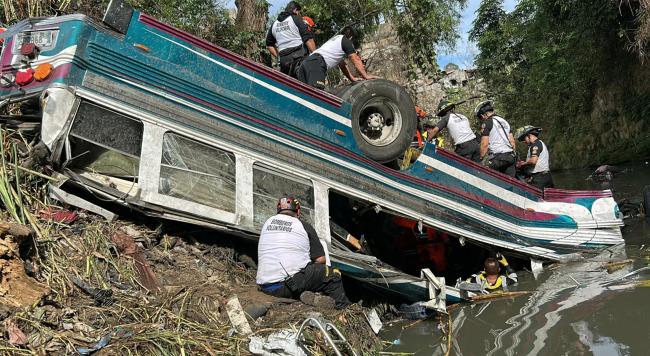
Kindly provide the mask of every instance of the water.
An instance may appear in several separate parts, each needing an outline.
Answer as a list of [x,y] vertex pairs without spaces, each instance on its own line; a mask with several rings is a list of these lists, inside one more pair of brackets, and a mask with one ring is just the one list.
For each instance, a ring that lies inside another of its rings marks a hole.
[[[623,232],[627,244],[624,248],[608,251],[587,261],[551,266],[535,279],[533,275],[525,271],[520,274],[519,290],[534,291],[530,295],[510,299],[463,306],[451,312],[451,339],[446,338],[449,328],[447,319],[428,321],[409,326],[412,322],[401,322],[387,327],[381,336],[388,341],[398,340],[384,351],[412,353],[416,355],[446,355],[449,342],[451,355],[648,355],[650,346],[650,286],[641,286],[635,282],[650,280],[650,270],[622,282],[618,280],[631,271],[650,265],[650,218],[627,219]],[[640,201],[643,187],[650,184],[650,161],[618,167],[626,171],[615,176],[612,182],[605,185],[614,190],[616,200]],[[556,187],[574,189],[600,189],[602,183],[584,180],[592,170],[582,169],[554,173]],[[609,274],[604,267],[609,260],[633,259],[631,265]],[[607,284],[618,279],[617,283]]]

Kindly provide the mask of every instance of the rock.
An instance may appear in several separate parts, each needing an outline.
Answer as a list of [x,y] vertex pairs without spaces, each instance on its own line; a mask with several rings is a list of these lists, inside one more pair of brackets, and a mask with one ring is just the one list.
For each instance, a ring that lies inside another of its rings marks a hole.
[[254,320],[258,319],[260,317],[264,316],[267,312],[269,308],[267,305],[260,303],[254,303],[247,305],[244,309],[244,310],[248,316],[249,316]]
[[7,333],[8,337],[8,341],[10,345],[17,346],[24,346],[27,342],[27,337],[11,318],[5,320],[5,329]]

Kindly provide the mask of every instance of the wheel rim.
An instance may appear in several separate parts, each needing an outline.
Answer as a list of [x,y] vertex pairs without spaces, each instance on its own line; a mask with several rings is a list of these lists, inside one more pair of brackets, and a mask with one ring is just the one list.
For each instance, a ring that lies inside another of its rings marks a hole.
[[394,142],[400,134],[402,127],[402,117],[397,105],[393,103],[390,99],[383,97],[377,97],[368,101],[361,110],[359,117],[359,126],[361,135],[365,141],[374,146],[386,146]]

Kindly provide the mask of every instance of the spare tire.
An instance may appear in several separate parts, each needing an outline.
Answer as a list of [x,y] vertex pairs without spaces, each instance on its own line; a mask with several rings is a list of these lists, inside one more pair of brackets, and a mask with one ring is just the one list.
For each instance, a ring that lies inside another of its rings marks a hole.
[[338,91],[337,95],[352,105],[351,126],[356,143],[364,154],[375,161],[383,163],[395,160],[402,155],[412,142],[417,128],[417,117],[415,112],[414,103],[404,88],[390,81],[381,79],[356,82]]

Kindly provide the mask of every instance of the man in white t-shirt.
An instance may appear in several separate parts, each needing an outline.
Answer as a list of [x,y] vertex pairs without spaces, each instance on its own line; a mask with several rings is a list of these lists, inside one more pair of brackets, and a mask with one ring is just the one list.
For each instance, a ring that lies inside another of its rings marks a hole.
[[517,162],[517,168],[530,168],[529,175],[526,180],[530,184],[540,189],[549,188],[554,187],[549,165],[549,152],[544,142],[538,138],[542,131],[541,127],[535,127],[530,125],[526,125],[518,130],[518,141],[524,141],[528,146],[526,161],[521,161]]
[[304,299],[302,295],[306,291],[322,293],[334,299],[336,308],[341,309],[351,304],[345,294],[339,272],[327,266],[323,247],[313,227],[309,224],[300,220],[300,201],[291,197],[284,197],[279,199],[277,206],[277,214],[269,218],[263,225],[258,245],[258,266],[256,282],[264,293],[279,297]]
[[427,141],[433,141],[440,131],[446,128],[449,132],[454,144],[454,152],[461,156],[476,162],[480,161],[480,151],[479,146],[476,140],[476,136],[472,130],[468,118],[461,114],[454,113],[455,104],[446,100],[442,100],[439,105],[437,115],[440,119],[435,122],[433,118],[425,121],[424,125],[427,132]]
[[272,25],[267,34],[266,41],[267,48],[272,56],[279,58],[280,68],[281,72],[296,78],[296,70],[302,61],[311,53],[316,49],[313,32],[309,30],[308,26],[301,16],[301,5],[295,1],[290,1],[285,8],[285,11],[281,12],[276,20]]
[[488,100],[480,103],[475,109],[475,113],[478,118],[483,121],[481,128],[481,136],[480,151],[481,161],[487,154],[488,158],[488,166],[493,169],[513,177],[516,175],[516,155],[514,150],[515,144],[514,138],[509,123],[503,118],[495,114],[492,101]]
[[320,89],[325,87],[326,74],[328,70],[337,66],[341,69],[343,73],[350,81],[354,82],[362,79],[352,75],[347,66],[344,60],[346,57],[351,60],[355,68],[362,78],[368,80],[378,78],[367,73],[359,55],[356,52],[352,39],[357,35],[355,29],[350,26],[346,26],[339,35],[334,36],[315,51],[303,61],[297,71],[297,77],[300,81]]

